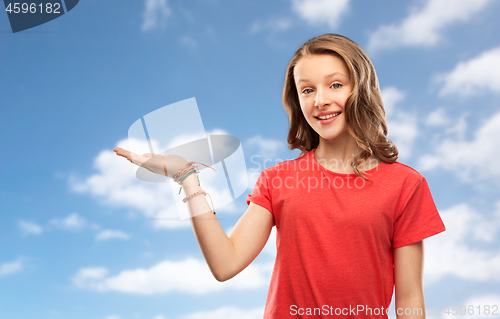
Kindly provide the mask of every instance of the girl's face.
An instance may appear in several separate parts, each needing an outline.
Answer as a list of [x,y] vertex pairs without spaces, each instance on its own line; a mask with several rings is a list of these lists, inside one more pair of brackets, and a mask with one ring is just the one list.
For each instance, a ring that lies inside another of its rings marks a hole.
[[352,85],[350,81],[348,68],[344,61],[340,58],[336,56],[328,54],[323,54],[319,55],[308,55],[301,58],[294,68],[294,75],[295,83],[297,88],[300,105],[305,118],[309,124],[319,135],[323,139],[330,140],[347,133],[344,112],[346,102],[352,90]]

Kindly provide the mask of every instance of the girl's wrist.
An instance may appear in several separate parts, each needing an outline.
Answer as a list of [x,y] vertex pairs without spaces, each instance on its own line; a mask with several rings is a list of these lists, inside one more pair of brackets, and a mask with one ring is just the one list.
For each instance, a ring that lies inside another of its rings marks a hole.
[[181,185],[184,190],[185,195],[189,195],[201,189],[201,187],[198,183],[198,179],[196,175],[198,173],[192,173],[184,179]]

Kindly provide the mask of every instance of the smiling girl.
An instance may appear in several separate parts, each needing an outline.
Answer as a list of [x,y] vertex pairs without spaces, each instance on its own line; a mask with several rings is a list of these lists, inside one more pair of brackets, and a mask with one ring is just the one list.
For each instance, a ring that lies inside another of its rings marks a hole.
[[184,172],[185,178],[181,181],[189,208],[194,233],[212,274],[218,281],[226,281],[245,269],[263,249],[273,226],[277,229],[277,254],[266,303],[264,319],[298,318],[386,318],[394,287],[397,318],[425,318],[425,305],[422,283],[423,261],[423,239],[445,230],[424,177],[413,169],[397,161],[398,149],[387,137],[387,128],[378,80],[372,63],[359,46],[348,38],[334,34],[326,34],[309,40],[297,50],[287,68],[283,98],[283,103],[290,122],[288,138],[289,149],[301,149],[301,157],[282,162],[263,170],[247,202],[249,206],[228,236],[224,232],[204,196],[195,174],[186,175],[187,161],[179,156],[136,155],[120,148],[114,149],[117,154],[154,172],[178,179]]

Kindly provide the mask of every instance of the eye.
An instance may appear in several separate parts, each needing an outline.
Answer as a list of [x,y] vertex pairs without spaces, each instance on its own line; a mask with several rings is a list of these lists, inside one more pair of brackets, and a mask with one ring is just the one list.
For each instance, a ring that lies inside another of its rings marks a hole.
[[330,87],[334,87],[332,88],[337,89],[341,87],[342,85],[339,83],[335,83]]
[[312,89],[305,89],[301,92],[303,93],[307,93],[305,94],[310,93],[309,91],[312,91]]

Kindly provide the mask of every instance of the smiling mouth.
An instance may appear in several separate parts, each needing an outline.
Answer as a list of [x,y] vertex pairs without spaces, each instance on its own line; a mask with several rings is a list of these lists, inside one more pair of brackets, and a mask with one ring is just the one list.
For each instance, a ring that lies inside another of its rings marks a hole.
[[318,117],[314,117],[319,120],[324,120],[329,119],[333,117],[335,117],[341,114],[342,112],[340,111],[335,113],[334,113],[324,116]]

